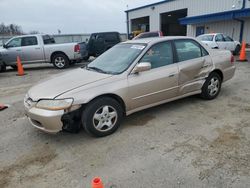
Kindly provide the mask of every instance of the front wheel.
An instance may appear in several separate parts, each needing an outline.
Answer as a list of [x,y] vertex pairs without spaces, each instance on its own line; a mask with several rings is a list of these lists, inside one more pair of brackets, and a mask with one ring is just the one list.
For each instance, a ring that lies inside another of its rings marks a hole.
[[99,137],[103,137],[112,134],[119,128],[123,115],[121,106],[115,99],[106,97],[104,98],[100,98],[95,100],[87,105],[82,115],[82,122],[83,126],[87,133],[94,136]]
[[63,54],[55,54],[54,56],[53,54],[52,61],[52,62],[55,68],[56,67],[58,69],[63,69],[68,67],[69,65],[69,60],[67,56]]
[[220,93],[222,80],[220,76],[215,72],[214,72],[210,74],[203,86],[202,89],[201,97],[205,99],[210,100],[215,99],[219,94]]
[[6,70],[6,65],[5,64],[0,62],[0,72],[5,72]]

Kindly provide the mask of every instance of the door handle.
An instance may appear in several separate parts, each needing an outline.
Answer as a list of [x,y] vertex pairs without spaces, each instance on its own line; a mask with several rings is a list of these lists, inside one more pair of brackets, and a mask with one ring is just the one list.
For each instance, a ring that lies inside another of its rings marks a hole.
[[40,50],[40,48],[35,48],[36,50]]

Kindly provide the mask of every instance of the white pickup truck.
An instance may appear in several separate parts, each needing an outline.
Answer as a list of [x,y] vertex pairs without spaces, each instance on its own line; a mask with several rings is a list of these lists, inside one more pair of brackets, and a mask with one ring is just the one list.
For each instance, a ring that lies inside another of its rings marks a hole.
[[3,45],[3,48],[0,48],[0,57],[1,61],[0,66],[0,72],[6,70],[6,66],[10,66],[16,69],[16,59],[18,55],[24,64],[37,63],[52,63],[56,68],[61,69],[68,67],[72,63],[77,61],[81,59],[80,45],[76,43],[55,44],[55,40],[51,36],[38,34],[39,35],[26,35],[14,37],[12,38]]

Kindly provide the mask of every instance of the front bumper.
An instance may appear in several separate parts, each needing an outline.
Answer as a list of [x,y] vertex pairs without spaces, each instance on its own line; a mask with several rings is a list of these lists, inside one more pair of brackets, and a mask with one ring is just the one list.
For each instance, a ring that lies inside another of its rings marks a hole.
[[33,107],[29,109],[26,107],[25,106],[25,111],[28,118],[31,124],[38,129],[48,133],[56,133],[62,131],[63,125],[61,119],[64,114],[64,110],[54,111],[52,111],[41,109],[34,107]]

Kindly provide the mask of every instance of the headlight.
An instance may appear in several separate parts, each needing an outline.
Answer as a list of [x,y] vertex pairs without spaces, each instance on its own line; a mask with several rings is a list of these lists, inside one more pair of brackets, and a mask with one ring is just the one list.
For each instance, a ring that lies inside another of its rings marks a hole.
[[56,99],[54,100],[40,100],[36,105],[37,109],[38,108],[49,110],[62,110],[67,109],[71,107],[73,102],[73,99],[60,99],[56,100]]

